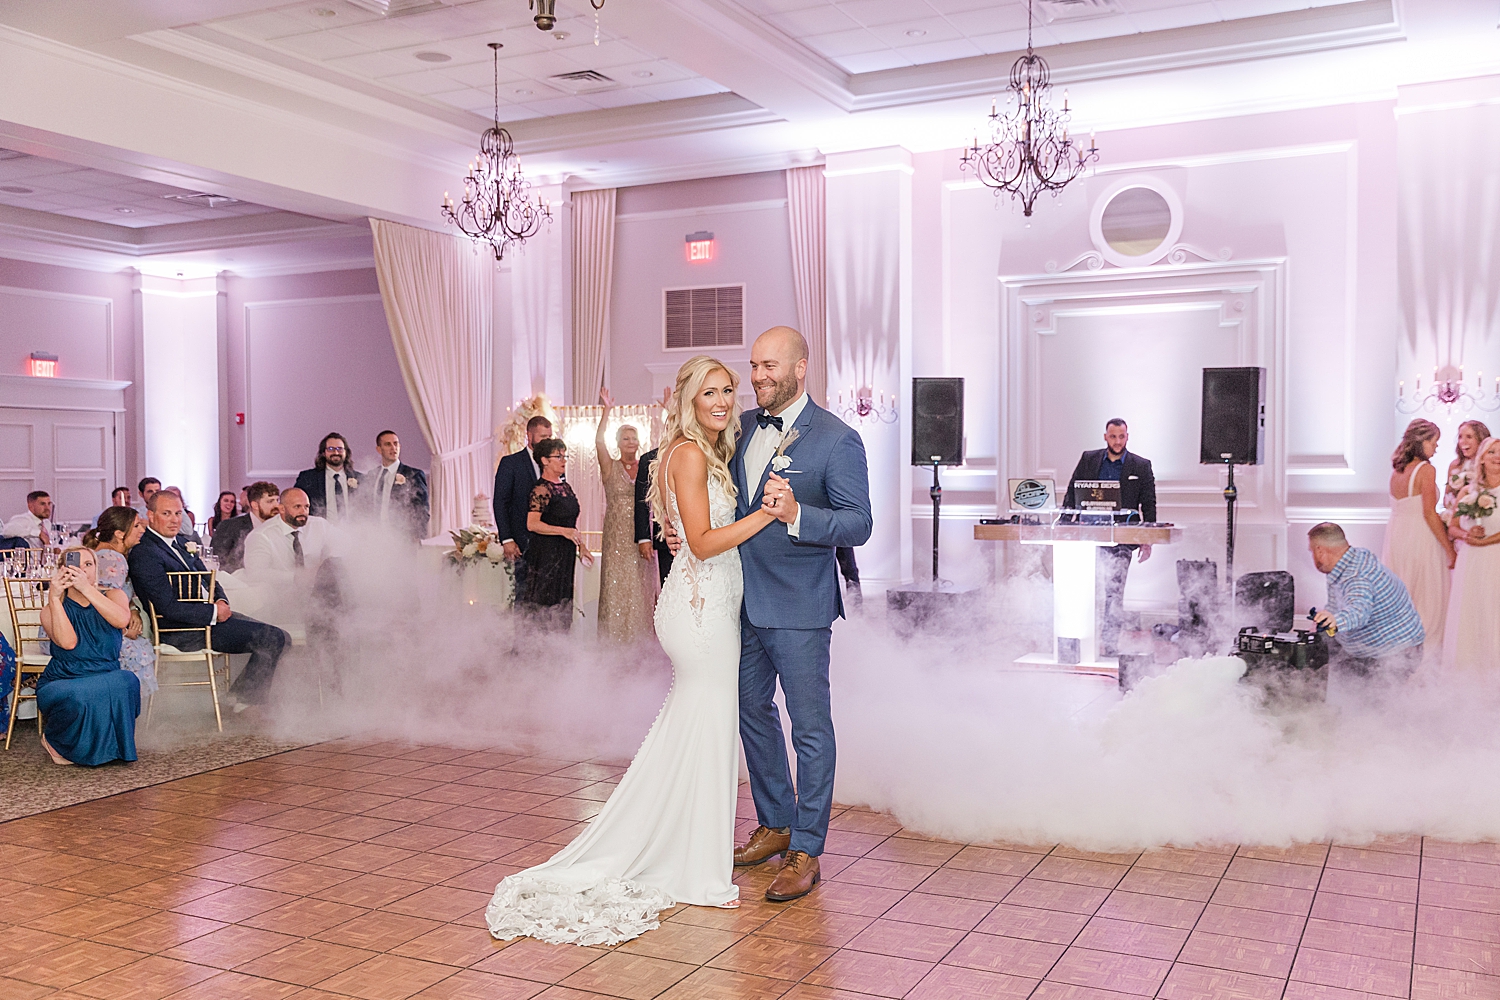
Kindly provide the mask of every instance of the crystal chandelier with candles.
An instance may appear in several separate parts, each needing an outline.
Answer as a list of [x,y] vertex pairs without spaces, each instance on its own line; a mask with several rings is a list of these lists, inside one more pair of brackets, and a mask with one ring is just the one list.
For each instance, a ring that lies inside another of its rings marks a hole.
[[1068,134],[1070,112],[1066,91],[1060,112],[1049,105],[1050,70],[1045,60],[1032,49],[1033,0],[1028,0],[1028,43],[1025,55],[1018,58],[1011,68],[1008,103],[1015,105],[1002,115],[993,101],[990,116],[991,141],[981,147],[976,136],[973,145],[962,152],[961,169],[974,170],[980,181],[997,192],[1007,192],[1022,203],[1024,216],[1031,217],[1036,196],[1045,191],[1055,195],[1099,157],[1091,134],[1088,148],[1075,144]]
[[1416,377],[1413,390],[1409,395],[1404,378],[1398,384],[1397,410],[1405,415],[1421,412],[1435,412],[1440,407],[1445,407],[1450,415],[1457,409],[1461,414],[1476,411],[1493,412],[1500,409],[1500,378],[1495,378],[1493,390],[1486,392],[1483,371],[1479,372],[1472,388],[1468,384],[1463,367],[1456,368],[1457,378],[1453,377],[1455,369],[1449,366],[1446,370],[1435,368],[1428,388],[1424,391],[1420,374]]
[[506,250],[514,245],[522,245],[551,220],[550,208],[544,199],[533,196],[530,182],[525,178],[510,133],[499,124],[498,73],[498,55],[502,43],[490,42],[494,63],[495,109],[494,124],[481,135],[479,156],[471,163],[464,181],[462,200],[456,204],[445,191],[442,216],[471,239],[490,243],[497,261],[502,259]]

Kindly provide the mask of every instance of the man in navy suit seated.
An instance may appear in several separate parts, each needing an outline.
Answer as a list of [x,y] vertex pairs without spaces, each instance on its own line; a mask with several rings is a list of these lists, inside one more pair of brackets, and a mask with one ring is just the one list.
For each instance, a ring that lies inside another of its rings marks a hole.
[[[178,537],[183,515],[182,503],[176,495],[165,491],[154,494],[148,505],[148,530],[128,555],[129,573],[137,595],[155,608],[163,629],[200,629],[211,624],[213,648],[218,652],[251,654],[249,663],[230,689],[226,701],[235,713],[265,701],[279,660],[291,637],[283,630],[232,611],[221,587],[215,586],[215,605],[179,601],[168,572],[207,571],[199,555]],[[168,633],[164,641],[183,651],[200,651],[204,644],[202,631]]]
[[531,417],[526,426],[527,443],[524,448],[501,459],[496,472],[492,503],[497,529],[503,544],[504,557],[514,563],[515,592],[520,595],[526,576],[525,556],[531,537],[527,524],[531,492],[540,477],[540,470],[532,452],[536,445],[553,436],[553,424],[545,417],[538,415]]
[[347,520],[354,512],[356,502],[360,496],[362,474],[352,467],[353,456],[346,439],[338,432],[331,432],[322,438],[314,468],[299,472],[294,486],[307,494],[311,507],[311,516],[322,517],[331,522]]
[[[1107,421],[1104,438],[1107,448],[1084,452],[1071,477],[1064,501],[1064,509],[1073,510],[1077,505],[1076,484],[1080,481],[1097,481],[1110,480],[1120,482],[1120,510],[1138,510],[1144,523],[1155,523],[1157,514],[1157,500],[1153,469],[1150,461],[1126,450],[1130,433],[1124,418],[1115,417]],[[1139,550],[1138,561],[1143,562],[1151,557],[1152,546],[1118,545],[1098,548],[1098,576],[1104,584],[1105,603],[1099,634],[1101,656],[1116,656],[1118,640],[1125,619],[1123,596],[1132,557]]]

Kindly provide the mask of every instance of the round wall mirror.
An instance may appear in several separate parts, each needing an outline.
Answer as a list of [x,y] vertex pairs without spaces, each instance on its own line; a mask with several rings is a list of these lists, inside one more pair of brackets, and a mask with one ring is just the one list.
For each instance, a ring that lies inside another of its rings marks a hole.
[[1174,187],[1160,177],[1138,174],[1116,180],[1096,196],[1090,214],[1089,224],[1091,241],[1105,261],[1119,267],[1148,266],[1161,260],[1172,250],[1182,230],[1183,212],[1180,196]]
[[1131,187],[1120,191],[1105,205],[1100,224],[1101,233],[1106,243],[1119,254],[1129,257],[1143,257],[1160,247],[1170,233],[1173,211],[1163,196],[1154,189],[1143,187]]

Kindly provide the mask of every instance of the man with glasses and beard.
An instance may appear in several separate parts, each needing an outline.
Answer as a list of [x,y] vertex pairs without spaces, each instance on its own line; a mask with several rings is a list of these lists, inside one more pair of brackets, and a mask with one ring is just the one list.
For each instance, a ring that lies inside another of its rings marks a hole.
[[348,520],[352,514],[363,474],[352,468],[352,454],[344,435],[334,432],[328,434],[322,439],[314,468],[299,472],[294,488],[303,490],[309,498],[311,516],[326,518],[330,522]]

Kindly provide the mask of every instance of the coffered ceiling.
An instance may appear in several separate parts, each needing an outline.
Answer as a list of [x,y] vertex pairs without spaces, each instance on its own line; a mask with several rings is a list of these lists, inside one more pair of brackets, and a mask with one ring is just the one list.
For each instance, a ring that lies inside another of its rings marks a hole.
[[[586,0],[557,0],[558,24],[538,31],[524,0],[0,0],[0,144],[52,161],[25,205],[0,190],[0,204],[125,229],[150,230],[210,217],[224,222],[258,212],[351,222],[370,214],[435,226],[442,191],[455,186],[494,107],[490,42],[501,42],[499,116],[515,136],[528,172],[544,183],[619,185],[784,167],[835,150],[899,143],[915,150],[953,148],[969,137],[1026,42],[1026,0],[608,0],[597,16]],[[1494,0],[1034,0],[1035,43],[1052,65],[1054,82],[1072,89],[1077,127],[1116,128],[1393,96],[1400,83],[1500,71]],[[208,210],[164,198],[158,187],[232,195],[242,207]],[[120,183],[90,183],[63,164],[117,174]]]

